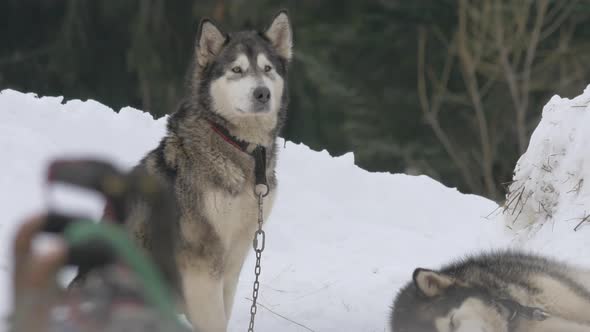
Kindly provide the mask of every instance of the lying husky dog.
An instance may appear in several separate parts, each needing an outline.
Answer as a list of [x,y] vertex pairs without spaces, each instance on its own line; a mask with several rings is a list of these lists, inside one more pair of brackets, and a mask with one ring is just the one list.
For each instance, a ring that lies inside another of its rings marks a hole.
[[[164,271],[166,275],[177,275],[176,286],[183,298],[188,317],[196,330],[202,332],[225,331],[230,316],[239,275],[257,228],[258,197],[255,191],[255,183],[266,182],[269,190],[264,199],[264,217],[268,216],[275,196],[277,182],[275,176],[276,152],[275,140],[285,120],[288,97],[287,88],[287,70],[292,54],[292,32],[287,12],[280,12],[264,32],[246,31],[227,34],[210,20],[202,20],[198,34],[189,95],[178,110],[169,118],[167,133],[157,148],[149,153],[138,166],[158,177],[173,190],[178,209],[178,218],[169,221],[170,227],[174,228],[173,250],[167,258],[173,261],[176,271]],[[150,250],[154,242],[161,240],[142,215],[143,210],[139,204],[134,210],[128,223],[132,233],[141,245]],[[155,262],[164,267],[171,265],[164,262]]]
[[394,332],[546,332],[590,332],[590,270],[584,270],[542,257],[510,251],[503,251],[471,257],[464,260],[448,265],[437,271],[418,268],[414,271],[413,280],[399,292],[394,302],[391,326]]

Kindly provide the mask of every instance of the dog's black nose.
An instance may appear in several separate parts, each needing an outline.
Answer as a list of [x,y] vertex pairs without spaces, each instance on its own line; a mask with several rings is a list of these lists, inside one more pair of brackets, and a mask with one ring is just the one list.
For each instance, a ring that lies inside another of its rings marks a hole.
[[269,101],[270,97],[270,90],[266,87],[258,87],[254,90],[253,95],[256,101],[262,104],[266,104]]

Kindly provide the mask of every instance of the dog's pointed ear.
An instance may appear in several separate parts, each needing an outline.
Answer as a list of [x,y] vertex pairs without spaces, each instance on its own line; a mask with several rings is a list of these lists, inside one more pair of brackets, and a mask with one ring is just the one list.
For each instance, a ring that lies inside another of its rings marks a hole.
[[201,21],[198,34],[197,33],[196,54],[198,65],[205,66],[212,61],[211,60],[219,54],[228,37],[214,22],[206,18]]
[[454,278],[441,273],[425,269],[419,268],[414,271],[413,276],[413,280],[415,285],[424,295],[428,297],[432,297],[437,296],[443,293],[448,287],[452,286],[455,282]]
[[290,21],[287,11],[283,10],[276,15],[269,27],[265,30],[264,35],[268,38],[278,54],[286,60],[290,61],[292,57],[293,37]]

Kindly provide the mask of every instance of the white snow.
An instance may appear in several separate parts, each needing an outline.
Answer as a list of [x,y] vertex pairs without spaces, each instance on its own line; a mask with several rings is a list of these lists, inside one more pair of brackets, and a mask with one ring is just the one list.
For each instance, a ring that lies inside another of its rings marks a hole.
[[[534,166],[550,151],[567,150],[560,164],[564,169],[559,174],[577,171],[572,183],[558,184],[564,179],[544,177],[538,181],[550,181],[561,193],[553,218],[554,230],[547,226],[528,236],[508,230],[495,203],[482,197],[462,194],[425,176],[367,172],[355,166],[352,153],[334,159],[326,152],[315,152],[304,146],[287,142],[279,157],[278,176],[280,183],[278,198],[271,217],[266,225],[267,245],[263,254],[259,313],[256,320],[257,331],[388,331],[387,324],[391,304],[396,291],[408,280],[417,266],[434,268],[448,261],[477,250],[515,245],[562,257],[571,261],[581,257],[580,250],[589,250],[590,225],[573,232],[574,221],[558,223],[557,218],[580,217],[590,206],[585,188],[573,198],[565,195],[575,181],[588,173],[589,166],[584,164],[590,137],[590,123],[586,107],[569,112],[571,102],[554,98],[545,110],[539,131],[535,132],[529,152],[520,161],[520,173],[525,180],[534,173]],[[51,158],[67,156],[92,156],[110,160],[125,168],[130,168],[148,151],[155,147],[165,132],[165,118],[155,120],[148,114],[126,107],[118,113],[94,101],[67,101],[54,97],[38,98],[34,95],[5,90],[0,93],[0,149],[2,156],[0,167],[0,199],[3,218],[0,227],[0,242],[5,246],[0,257],[0,283],[9,288],[10,244],[15,225],[26,216],[42,210],[46,203],[43,180],[47,163]],[[254,263],[251,254],[241,276],[229,331],[246,330],[248,321]],[[528,221],[542,219],[531,206],[518,217]],[[573,137],[573,141],[561,140],[559,146],[543,141],[550,135]],[[5,289],[6,296],[0,298],[0,313],[7,312],[10,301],[9,291]],[[576,128],[571,135],[555,132],[564,128]],[[590,91],[586,90],[586,100],[590,99]],[[562,125],[552,127],[557,120]],[[588,256],[584,262],[590,266]]]
[[515,169],[514,181],[510,187],[510,194],[507,199],[506,224],[519,234],[514,240],[527,247],[545,249],[558,257],[566,256],[590,267],[590,105],[590,85],[583,94],[571,100],[554,96],[543,109],[542,119],[532,136],[527,151],[520,158]]

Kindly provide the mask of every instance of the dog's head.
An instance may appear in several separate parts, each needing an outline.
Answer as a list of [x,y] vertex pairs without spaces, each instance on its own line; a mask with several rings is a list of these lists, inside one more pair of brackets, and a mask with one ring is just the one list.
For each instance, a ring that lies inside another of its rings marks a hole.
[[264,143],[265,137],[258,137],[260,132],[265,136],[274,131],[286,112],[287,96],[286,88],[287,68],[292,56],[292,30],[287,12],[283,11],[275,16],[268,28],[263,31],[244,31],[227,34],[211,20],[206,19],[201,22],[196,45],[196,59],[199,102],[208,109],[229,122],[234,135],[253,142]]
[[391,325],[394,332],[509,332],[509,326],[507,317],[511,314],[509,309],[495,301],[484,288],[473,286],[450,275],[434,271],[419,268],[414,271],[413,279],[398,295],[394,303]]

